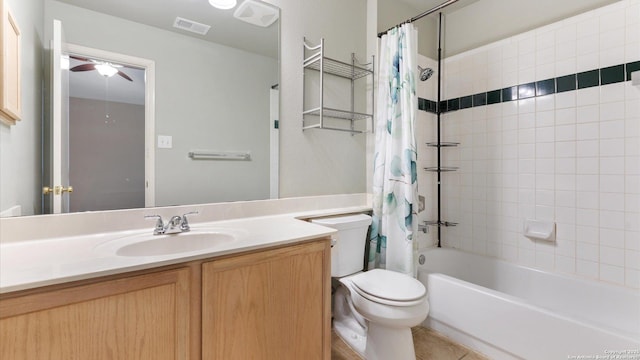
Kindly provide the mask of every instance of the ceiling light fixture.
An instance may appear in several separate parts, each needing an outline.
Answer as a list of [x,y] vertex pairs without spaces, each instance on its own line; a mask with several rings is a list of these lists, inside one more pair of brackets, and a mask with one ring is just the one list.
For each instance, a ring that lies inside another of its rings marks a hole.
[[235,7],[237,3],[237,0],[209,0],[210,5],[216,8],[225,10],[227,9],[231,9]]
[[107,77],[111,77],[117,73],[118,71],[117,69],[109,64],[95,64],[95,69],[103,76]]

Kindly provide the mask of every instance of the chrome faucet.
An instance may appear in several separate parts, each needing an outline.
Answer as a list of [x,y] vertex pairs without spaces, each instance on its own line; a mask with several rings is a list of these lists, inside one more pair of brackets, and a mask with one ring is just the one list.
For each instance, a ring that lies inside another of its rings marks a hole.
[[156,222],[153,233],[154,235],[173,234],[190,231],[190,227],[188,222],[187,215],[194,215],[198,214],[198,211],[195,211],[186,213],[181,216],[177,215],[171,217],[169,221],[165,225],[161,216],[159,215],[146,215],[144,219],[156,219]]
[[164,228],[164,234],[173,234],[177,233],[182,232],[181,227],[182,221],[183,223],[183,218],[180,216],[176,215],[171,217],[171,218],[167,223]]

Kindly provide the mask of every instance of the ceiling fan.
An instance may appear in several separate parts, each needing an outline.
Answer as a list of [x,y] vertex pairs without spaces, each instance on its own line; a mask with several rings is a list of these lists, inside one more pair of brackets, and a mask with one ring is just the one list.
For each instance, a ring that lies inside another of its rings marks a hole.
[[106,77],[110,77],[117,74],[118,75],[129,81],[134,81],[127,74],[117,69],[123,67],[122,65],[114,64],[109,62],[79,57],[70,54],[70,58],[72,58],[81,61],[89,62],[90,63],[78,65],[68,69],[73,72],[90,71],[96,70],[102,75]]

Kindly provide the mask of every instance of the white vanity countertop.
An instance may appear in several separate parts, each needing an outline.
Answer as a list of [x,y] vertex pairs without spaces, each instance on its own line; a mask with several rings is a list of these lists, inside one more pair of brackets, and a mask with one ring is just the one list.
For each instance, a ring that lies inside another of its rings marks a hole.
[[335,230],[308,222],[300,219],[344,213],[367,211],[366,206],[352,208],[332,209],[310,212],[249,218],[201,223],[195,221],[191,223],[192,233],[202,228],[213,229],[237,235],[235,240],[221,243],[209,249],[177,254],[153,256],[134,256],[128,257],[115,255],[112,251],[104,251],[105,243],[127,236],[143,234],[152,234],[153,228],[138,230],[36,240],[5,243],[0,245],[0,294],[50,285],[152,268],[270,247],[290,244],[331,235]]

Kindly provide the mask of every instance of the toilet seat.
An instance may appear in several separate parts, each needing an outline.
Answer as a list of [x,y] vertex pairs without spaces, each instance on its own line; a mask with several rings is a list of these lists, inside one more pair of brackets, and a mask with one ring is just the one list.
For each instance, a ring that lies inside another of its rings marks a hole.
[[404,307],[417,305],[424,301],[427,293],[423,284],[419,281],[407,275],[388,270],[380,269],[374,269],[351,277],[351,282],[355,291],[360,295],[370,301],[391,306]]

